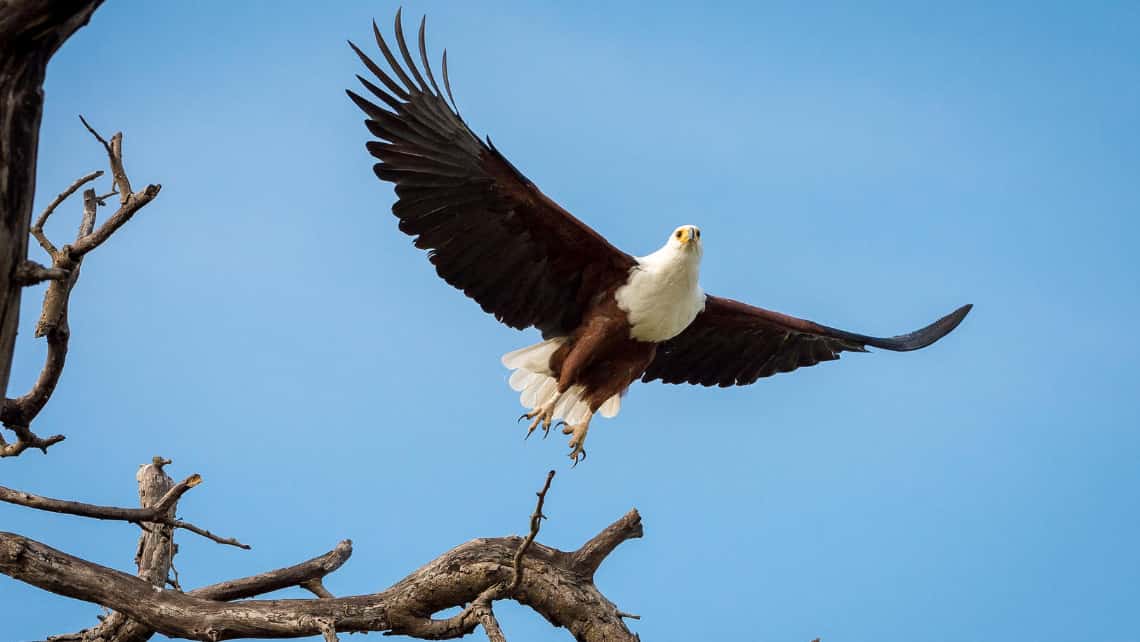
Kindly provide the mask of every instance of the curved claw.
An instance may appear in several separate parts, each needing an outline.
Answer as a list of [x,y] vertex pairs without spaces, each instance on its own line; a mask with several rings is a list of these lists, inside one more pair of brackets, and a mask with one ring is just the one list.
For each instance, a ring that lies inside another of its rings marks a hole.
[[586,460],[586,451],[581,448],[576,448],[574,452],[571,453],[570,457],[573,462],[571,468],[575,468],[580,462]]
[[524,414],[520,415],[516,422],[516,423],[520,423],[523,420],[528,418],[529,413],[522,413]]

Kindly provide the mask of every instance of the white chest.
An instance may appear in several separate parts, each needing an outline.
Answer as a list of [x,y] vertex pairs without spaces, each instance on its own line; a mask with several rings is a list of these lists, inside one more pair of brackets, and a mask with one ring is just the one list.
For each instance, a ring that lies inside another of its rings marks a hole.
[[[628,282],[615,292],[616,303],[628,316],[631,327],[631,336],[639,341],[662,342],[671,339],[686,329],[704,308],[705,296],[698,283],[699,271],[699,257],[689,260],[679,260],[675,257],[660,257],[652,255],[639,259],[639,265],[632,269]],[[666,258],[675,260],[660,260]]]

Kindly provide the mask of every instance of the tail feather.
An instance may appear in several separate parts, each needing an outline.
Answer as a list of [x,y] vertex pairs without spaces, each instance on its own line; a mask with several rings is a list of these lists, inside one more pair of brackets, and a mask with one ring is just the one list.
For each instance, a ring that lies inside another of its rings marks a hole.
[[[550,367],[550,358],[566,341],[566,337],[557,337],[507,353],[502,358],[502,364],[513,371],[508,382],[512,389],[520,392],[520,403],[527,408],[536,408],[554,399],[557,394],[557,382]],[[590,409],[583,386],[574,385],[558,399],[553,417],[574,424],[584,421]],[[619,413],[621,402],[620,395],[615,395],[605,401],[598,410],[603,417],[611,418]]]

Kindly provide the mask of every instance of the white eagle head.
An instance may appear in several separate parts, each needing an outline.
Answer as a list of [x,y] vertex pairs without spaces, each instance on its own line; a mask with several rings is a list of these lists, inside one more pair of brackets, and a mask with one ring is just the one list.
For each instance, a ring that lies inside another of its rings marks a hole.
[[703,251],[700,228],[693,225],[683,225],[676,228],[671,234],[664,248],[677,253],[684,253],[690,255],[694,255],[699,259]]

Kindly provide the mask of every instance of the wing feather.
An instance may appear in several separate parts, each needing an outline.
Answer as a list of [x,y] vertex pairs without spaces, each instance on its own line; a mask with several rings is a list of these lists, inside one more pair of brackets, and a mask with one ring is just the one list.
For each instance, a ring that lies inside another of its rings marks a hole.
[[401,231],[413,237],[443,279],[477,301],[482,308],[507,325],[518,328],[535,326],[546,336],[568,334],[580,321],[585,308],[597,294],[624,282],[635,261],[547,197],[489,142],[481,142],[458,114],[451,88],[445,51],[443,61],[444,97],[428,63],[424,21],[419,25],[418,65],[406,41],[399,10],[394,30],[399,59],[373,22],[373,32],[388,69],[383,68],[353,44],[349,45],[379,84],[358,76],[365,90],[388,108],[383,107],[352,91],[346,93],[365,114],[368,131],[379,140],[368,141],[367,151],[378,161],[373,170],[380,179],[394,183],[398,201],[392,206]]
[[659,346],[655,358],[643,376],[645,382],[659,379],[666,383],[686,383],[722,387],[750,384],[761,378],[837,359],[843,351],[864,352],[870,346],[896,351],[916,350],[934,343],[954,329],[971,310],[972,305],[965,305],[926,327],[911,333],[887,338],[874,337],[848,332],[720,297],[708,296],[704,310],[683,333]]

